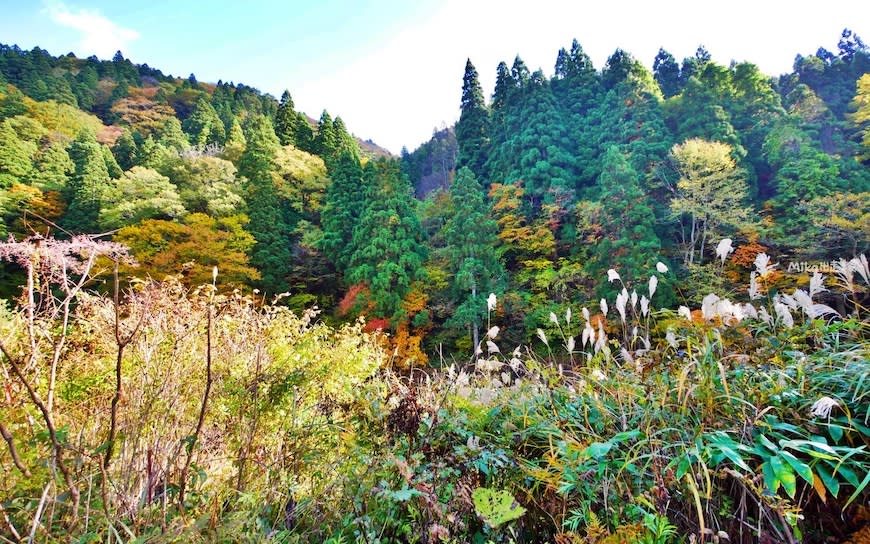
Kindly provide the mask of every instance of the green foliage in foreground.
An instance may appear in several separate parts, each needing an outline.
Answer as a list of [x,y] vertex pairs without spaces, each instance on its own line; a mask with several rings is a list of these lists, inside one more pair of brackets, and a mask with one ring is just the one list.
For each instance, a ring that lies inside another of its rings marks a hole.
[[[867,310],[858,303],[870,284],[867,260],[840,261],[834,283],[814,275],[808,290],[760,296],[770,268],[761,260],[751,288],[752,306],[708,296],[699,311],[655,309],[655,280],[640,298],[623,290],[597,317],[585,308],[550,318],[549,334],[538,331],[546,356],[504,344],[497,326],[487,331],[484,358],[424,375],[393,373],[379,336],[362,333],[361,323],[335,330],[319,322],[315,311],[297,315],[280,306],[263,306],[237,293],[219,295],[210,284],[190,292],[176,281],[134,284],[116,298],[91,294],[58,274],[59,264],[84,274],[103,259],[124,259],[124,248],[79,237],[70,242],[0,243],[0,257],[31,264],[32,280],[23,300],[39,300],[38,307],[0,308],[4,398],[0,411],[4,444],[0,452],[0,531],[6,539],[46,542],[453,542],[664,543],[694,541],[818,541],[847,538],[870,495],[870,349]],[[825,303],[829,297],[848,300],[849,317],[841,317]],[[488,317],[494,325],[501,300]]]

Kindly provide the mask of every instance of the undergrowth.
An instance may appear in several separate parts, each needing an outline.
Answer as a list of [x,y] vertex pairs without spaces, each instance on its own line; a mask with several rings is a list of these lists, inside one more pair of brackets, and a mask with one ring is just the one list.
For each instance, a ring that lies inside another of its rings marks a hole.
[[[4,395],[0,407],[4,446],[0,453],[0,533],[4,542],[195,542],[464,543],[553,542],[557,543],[796,542],[845,541],[869,519],[870,371],[866,295],[870,281],[866,258],[841,262],[833,281],[814,274],[805,289],[765,294],[762,282],[774,265],[760,256],[743,304],[708,295],[700,308],[659,309],[655,306],[657,278],[669,273],[661,264],[642,294],[622,288],[617,297],[550,317],[539,332],[538,347],[500,345],[501,331],[493,321],[474,359],[436,369],[395,372],[379,335],[365,333],[361,322],[335,329],[320,323],[316,308],[301,315],[240,293],[218,293],[212,284],[190,291],[177,282],[139,282],[106,297],[87,290],[95,269],[124,259],[123,249],[81,239],[73,246],[27,243],[4,247],[3,255],[24,264],[30,279],[15,307],[0,308]],[[838,297],[848,312],[840,316],[829,303]],[[619,273],[610,270],[607,280],[620,289]],[[488,299],[492,320],[499,301]]]

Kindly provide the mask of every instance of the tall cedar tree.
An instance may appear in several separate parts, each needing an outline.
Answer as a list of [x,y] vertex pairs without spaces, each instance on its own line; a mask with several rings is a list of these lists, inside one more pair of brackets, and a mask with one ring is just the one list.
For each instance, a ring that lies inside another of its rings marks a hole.
[[676,95],[680,92],[682,85],[680,77],[680,68],[674,56],[669,52],[662,48],[660,48],[654,60],[653,67],[654,77],[666,99]]
[[98,225],[98,218],[103,197],[110,183],[110,177],[101,146],[96,140],[95,136],[91,131],[83,130],[71,144],[69,150],[70,157],[75,165],[75,169],[68,181],[65,190],[65,198],[68,203],[68,207],[63,219],[64,227],[73,232],[88,233],[96,232]]
[[486,298],[489,293],[496,290],[496,284],[503,274],[503,269],[496,252],[498,227],[493,218],[482,189],[473,172],[466,166],[458,171],[450,191],[453,204],[452,211],[443,228],[443,237],[446,244],[445,251],[449,259],[454,301],[458,304],[449,325],[470,329],[474,349],[479,343],[479,325],[486,316]]
[[294,109],[294,103],[289,91],[285,90],[282,95],[279,104],[275,119],[275,131],[281,145],[296,145],[296,134],[297,130],[296,126],[299,120]]
[[[598,183],[600,191],[601,213],[601,225],[604,235],[595,249],[595,256],[589,267],[589,272],[596,278],[602,278],[606,269],[613,268],[618,270],[624,281],[644,282],[660,256],[661,242],[654,230],[655,218],[646,196],[640,186],[637,173],[620,150],[614,146],[606,150]],[[600,281],[601,288],[606,289],[608,285]]]
[[489,114],[485,102],[477,71],[468,58],[465,68],[462,91],[460,119],[456,125],[455,132],[459,148],[456,168],[468,167],[477,178],[483,178],[485,171],[484,167],[489,145]]
[[334,167],[330,168],[331,185],[327,189],[324,206],[321,212],[321,219],[323,235],[320,241],[320,248],[324,255],[335,267],[338,272],[343,274],[346,270],[353,252],[353,232],[365,204],[367,188],[364,182],[363,171],[358,159],[350,152],[346,150],[339,158]]
[[273,294],[285,291],[287,287],[285,273],[291,261],[291,232],[286,220],[284,208],[274,184],[276,173],[275,156],[280,146],[271,123],[266,117],[261,115],[254,118],[249,128],[246,149],[239,162],[239,174],[245,178],[245,191],[250,221],[248,229],[256,240],[251,256],[251,264],[257,267],[261,274],[261,286],[266,293]]
[[421,228],[415,210],[409,182],[402,176],[397,162],[385,159],[379,159],[367,164],[365,168],[373,176],[374,184],[353,235],[354,252],[350,260],[349,280],[353,283],[361,283],[367,285],[376,317],[390,318],[394,325],[404,318],[402,303],[413,282],[423,278],[426,255]]
[[202,146],[209,144],[222,144],[225,139],[225,127],[214,108],[209,102],[206,97],[201,97],[197,102],[195,108],[190,117],[185,120],[184,125],[184,130],[188,134],[193,145]]

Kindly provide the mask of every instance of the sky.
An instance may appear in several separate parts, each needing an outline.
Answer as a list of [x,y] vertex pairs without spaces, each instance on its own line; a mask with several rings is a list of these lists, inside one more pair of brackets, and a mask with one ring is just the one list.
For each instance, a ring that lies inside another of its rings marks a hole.
[[297,109],[317,119],[324,109],[341,117],[356,136],[371,140],[397,154],[405,145],[410,151],[430,138],[434,130],[457,121],[465,61],[470,58],[479,72],[485,96],[491,94],[499,61],[510,63],[518,53],[532,71],[539,67],[550,77],[558,49],[577,39],[599,70],[618,46],[649,67],[661,46],[681,60],[703,44],[716,62],[751,61],[771,76],[790,72],[796,54],[813,54],[820,45],[835,52],[841,31],[848,27],[870,44],[870,2],[849,0],[841,2],[752,0],[709,2],[681,0],[560,1],[468,0],[315,0],[307,2],[273,0],[149,1],[83,0],[24,2],[0,0],[0,42],[29,49],[37,45],[55,55],[72,52],[81,57],[111,58],[118,49],[135,63],[143,63],[180,77],[194,73],[199,81],[235,81],[277,96],[289,89]]

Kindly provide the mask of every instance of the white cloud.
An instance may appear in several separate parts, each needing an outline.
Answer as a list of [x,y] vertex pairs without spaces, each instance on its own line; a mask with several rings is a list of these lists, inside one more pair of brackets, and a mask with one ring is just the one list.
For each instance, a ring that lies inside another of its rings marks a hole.
[[127,47],[130,42],[139,38],[140,34],[135,30],[122,27],[105,17],[97,9],[73,8],[61,2],[52,2],[47,5],[44,11],[57,24],[79,31],[81,35],[79,46],[82,52],[86,54],[95,54],[102,58],[111,58],[117,50],[127,53]]

